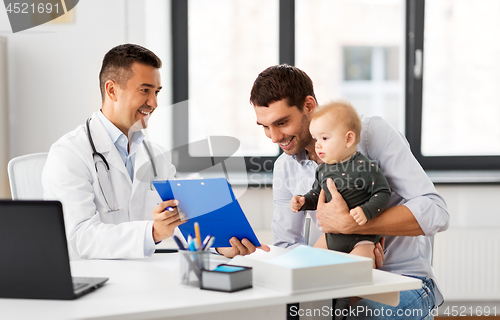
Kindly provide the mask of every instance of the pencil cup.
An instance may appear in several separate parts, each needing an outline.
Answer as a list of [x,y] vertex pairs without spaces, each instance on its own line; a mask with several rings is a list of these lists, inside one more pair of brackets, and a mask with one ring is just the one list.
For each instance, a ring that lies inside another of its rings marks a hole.
[[201,280],[202,270],[209,269],[210,263],[210,259],[211,253],[208,251],[193,251],[179,250],[180,267],[180,271],[181,283],[185,285],[200,286]]

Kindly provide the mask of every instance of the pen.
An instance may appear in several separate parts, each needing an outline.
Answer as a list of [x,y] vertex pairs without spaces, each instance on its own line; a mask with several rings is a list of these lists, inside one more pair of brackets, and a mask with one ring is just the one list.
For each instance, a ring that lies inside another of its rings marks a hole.
[[197,240],[195,239],[194,238],[192,242],[194,250],[191,251],[199,251],[200,249],[200,247]]
[[194,222],[194,226],[196,239],[198,243],[199,247],[198,245],[199,250],[202,250],[202,244],[201,239],[200,230],[198,222]]
[[173,237],[178,246],[180,250],[186,250],[185,246],[184,245],[180,239],[175,235]]
[[212,236],[212,234],[211,236],[210,234],[206,236],[202,243],[202,249],[203,251],[206,246],[208,242]]
[[196,244],[195,246],[196,241],[193,241],[192,238],[188,245],[189,249],[189,251],[196,251]]
[[213,236],[211,236],[209,240],[205,246],[203,248],[204,251],[208,251],[211,247],[213,244],[215,240],[215,237]]
[[193,238],[191,234],[190,233],[187,238],[188,251],[189,249],[191,252],[193,247],[194,249]]
[[[171,207],[166,207],[165,210],[171,212],[175,210]],[[159,203],[156,204],[159,205]]]

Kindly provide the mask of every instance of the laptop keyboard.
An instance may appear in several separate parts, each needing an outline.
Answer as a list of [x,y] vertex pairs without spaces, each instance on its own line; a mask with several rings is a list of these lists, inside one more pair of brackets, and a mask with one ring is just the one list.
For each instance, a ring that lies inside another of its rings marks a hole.
[[74,290],[77,290],[87,285],[87,283],[85,283],[77,282],[73,281],[73,286]]

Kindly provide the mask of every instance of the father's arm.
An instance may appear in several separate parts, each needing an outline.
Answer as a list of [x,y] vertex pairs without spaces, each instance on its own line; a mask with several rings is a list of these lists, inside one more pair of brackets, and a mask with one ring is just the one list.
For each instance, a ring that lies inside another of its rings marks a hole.
[[424,235],[431,236],[448,228],[449,218],[446,205],[442,197],[438,194],[429,178],[413,155],[405,138],[380,117],[373,117],[368,122],[363,122],[363,126],[367,126],[361,140],[368,157],[378,162],[380,168],[387,179],[394,193],[388,208],[380,215],[362,226],[357,225],[350,216],[345,203],[338,193],[332,193],[333,198],[331,202],[324,204],[324,196],[320,195],[317,218],[324,232],[341,233],[377,234],[399,236],[413,236]]
[[343,198],[338,192],[333,182],[327,183],[333,199],[328,203],[325,203],[323,190],[318,203],[318,212],[316,216],[320,226],[325,233],[335,233],[350,234],[354,233],[361,234],[376,234],[396,236],[415,236],[424,235],[423,231],[413,214],[406,206],[402,205],[388,208],[378,216],[370,220],[365,224],[361,226],[357,224],[351,216]]

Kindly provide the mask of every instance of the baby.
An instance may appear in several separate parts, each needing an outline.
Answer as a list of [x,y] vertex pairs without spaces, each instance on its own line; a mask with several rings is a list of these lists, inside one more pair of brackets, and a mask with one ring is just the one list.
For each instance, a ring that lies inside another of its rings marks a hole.
[[[356,111],[349,102],[337,101],[319,108],[312,116],[310,124],[310,132],[316,142],[315,151],[322,162],[316,170],[316,177],[311,191],[303,196],[298,195],[293,197],[290,203],[290,207],[293,212],[308,210],[316,210],[320,191],[324,189],[326,202],[330,201],[332,197],[327,187],[327,179],[331,178],[348,206],[352,217],[360,226],[382,212],[388,204],[391,194],[389,184],[376,163],[357,151],[357,145],[360,139],[361,121]],[[328,249],[374,258],[374,248],[376,243],[380,241],[381,236],[375,235],[345,234],[329,234],[325,234]]]

